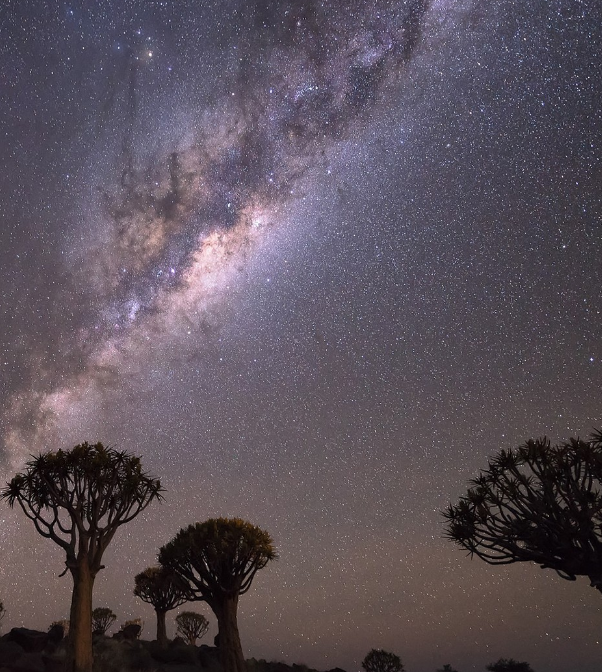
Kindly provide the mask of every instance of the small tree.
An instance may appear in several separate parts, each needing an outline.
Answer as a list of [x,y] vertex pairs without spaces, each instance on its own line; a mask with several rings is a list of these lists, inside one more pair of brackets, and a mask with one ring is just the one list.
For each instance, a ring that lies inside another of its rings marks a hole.
[[366,656],[362,662],[362,666],[365,672],[404,672],[404,667],[399,657],[392,653],[382,650],[372,649]]
[[179,575],[187,584],[195,600],[206,601],[216,616],[219,629],[219,648],[223,672],[245,672],[246,668],[237,625],[237,609],[239,596],[248,591],[257,571],[276,557],[272,539],[268,533],[242,520],[218,518],[184,528],[167,544],[160,549],[159,562]]
[[142,600],[152,605],[155,609],[157,621],[157,628],[156,639],[162,648],[167,645],[166,622],[166,613],[171,610],[181,605],[191,597],[187,584],[173,572],[163,567],[149,567],[135,577],[135,583],[134,594]]
[[534,672],[530,665],[525,662],[518,662],[512,659],[500,659],[496,662],[488,665],[486,669],[490,672]]
[[176,617],[177,633],[181,635],[190,645],[196,645],[196,640],[202,638],[209,628],[209,622],[203,615],[193,612],[188,611],[180,613]]
[[444,664],[443,667],[436,671],[439,672],[458,672],[449,664]]
[[471,486],[456,506],[450,505],[443,514],[447,521],[446,536],[468,551],[490,564],[505,564],[525,561],[538,563],[542,568],[553,568],[563,579],[574,580],[580,575],[588,576],[592,586],[602,592],[602,434],[596,432],[588,442],[576,438],[553,448],[547,439],[532,440],[515,450],[504,450],[490,461],[490,467],[470,482]]
[[102,607],[97,607],[92,612],[92,629],[94,634],[103,635],[103,637],[117,618],[110,608]]
[[104,447],[101,443],[93,444],[83,443],[68,451],[48,452],[32,459],[27,465],[26,471],[15,476],[0,495],[12,506],[17,503],[41,535],[52,540],[64,550],[66,555],[66,570],[72,574],[73,588],[70,617],[70,629],[67,670],[71,672],[92,672],[92,594],[95,577],[102,568],[102,556],[119,527],[133,519],[155,499],[160,499],[162,490],[160,482],[142,471],[140,459],[123,452]]

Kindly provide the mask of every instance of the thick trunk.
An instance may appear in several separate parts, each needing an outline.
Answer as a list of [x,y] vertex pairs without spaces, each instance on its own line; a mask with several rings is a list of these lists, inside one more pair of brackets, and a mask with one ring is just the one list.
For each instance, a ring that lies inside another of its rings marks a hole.
[[166,611],[162,610],[155,609],[156,613],[157,621],[157,632],[156,637],[157,641],[162,648],[166,648],[168,641],[166,630]]
[[223,672],[246,672],[246,666],[240,640],[237,623],[237,614],[238,596],[226,599],[218,605],[215,605],[214,611],[218,621],[219,633],[219,646],[221,663]]
[[94,578],[86,562],[81,562],[72,572],[74,582],[70,616],[70,621],[68,645],[68,672],[92,672],[93,663],[92,644],[92,595]]

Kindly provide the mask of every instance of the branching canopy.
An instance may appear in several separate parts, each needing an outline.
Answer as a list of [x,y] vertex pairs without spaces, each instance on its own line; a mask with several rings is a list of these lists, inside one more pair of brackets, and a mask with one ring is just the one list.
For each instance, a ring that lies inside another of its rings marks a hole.
[[256,572],[276,557],[272,539],[268,533],[240,519],[218,518],[195,524],[181,530],[174,539],[159,550],[159,562],[164,566],[174,571],[187,582],[196,599],[204,600],[213,605],[215,601],[244,594],[250,587]]
[[133,520],[154,498],[161,498],[162,488],[159,481],[150,477],[142,471],[140,459],[121,451],[105,447],[100,442],[93,445],[84,442],[70,450],[44,453],[28,462],[26,471],[15,476],[0,495],[13,507],[16,501],[42,536],[51,539],[66,551],[67,567],[73,569],[78,553],[85,552],[92,571],[98,571],[103,553],[119,526]]
[[180,613],[176,617],[177,633],[181,635],[190,645],[195,645],[197,639],[202,638],[209,628],[209,621],[201,614],[189,611]]
[[134,594],[142,600],[150,604],[158,611],[167,612],[181,605],[192,597],[187,584],[172,571],[160,566],[148,568],[136,576]]
[[372,649],[366,656],[362,662],[362,666],[365,672],[404,672],[404,667],[400,659],[396,654],[382,650]]
[[503,450],[491,460],[489,468],[470,483],[471,487],[455,506],[450,505],[443,514],[447,521],[446,536],[468,551],[491,564],[505,564],[523,561],[537,562],[542,568],[552,568],[563,578],[573,580],[580,575],[589,576],[592,585],[602,591],[602,434],[596,432],[589,441],[574,439],[557,446],[551,446],[547,439],[532,440],[515,450]]
[[99,607],[92,610],[92,629],[94,633],[98,633],[104,635],[114,622],[116,620],[116,616],[110,608],[103,607]]

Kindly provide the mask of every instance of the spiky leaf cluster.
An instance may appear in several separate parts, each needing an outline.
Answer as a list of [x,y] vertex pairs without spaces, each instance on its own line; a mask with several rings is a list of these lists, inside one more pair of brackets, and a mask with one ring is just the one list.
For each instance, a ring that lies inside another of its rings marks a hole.
[[154,566],[147,569],[135,576],[135,583],[134,594],[142,600],[150,604],[158,611],[167,612],[181,605],[192,597],[187,584],[172,571],[162,566]]
[[51,539],[66,551],[68,567],[82,548],[82,539],[93,569],[99,569],[102,554],[119,526],[133,520],[153,499],[161,498],[162,488],[159,480],[152,478],[143,472],[139,458],[122,451],[104,447],[102,443],[91,444],[82,443],[67,451],[48,452],[33,458],[27,463],[25,471],[16,475],[0,495],[12,506],[17,502],[42,536]]
[[225,596],[233,597],[244,593],[248,590],[257,571],[276,557],[272,539],[268,533],[241,519],[216,518],[202,523],[197,523],[181,530],[174,538],[160,550],[159,561],[162,565],[174,571],[187,582],[196,599],[206,600],[211,605],[214,597],[221,599]]
[[542,568],[552,568],[565,579],[573,580],[580,575],[588,576],[593,586],[602,589],[602,435],[597,431],[588,442],[577,438],[553,447],[546,438],[530,440],[515,450],[503,450],[491,460],[489,468],[470,483],[470,488],[455,506],[451,505],[442,513],[447,521],[446,536],[468,551],[491,564],[504,564],[522,561],[537,562]]

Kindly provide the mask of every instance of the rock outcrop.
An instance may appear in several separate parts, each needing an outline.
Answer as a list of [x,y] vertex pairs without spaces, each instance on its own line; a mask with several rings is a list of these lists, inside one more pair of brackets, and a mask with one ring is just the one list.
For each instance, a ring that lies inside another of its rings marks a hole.
[[[207,645],[193,646],[186,644],[179,637],[163,649],[156,641],[150,642],[138,639],[114,638],[96,635],[94,639],[94,672],[221,672],[218,649]],[[20,628],[15,628],[0,638],[0,672],[63,672],[66,655],[66,640],[62,639],[62,633],[52,630],[48,633]],[[251,659],[247,661],[248,672],[317,672],[302,665],[288,665]],[[337,668],[329,672],[345,672]]]

